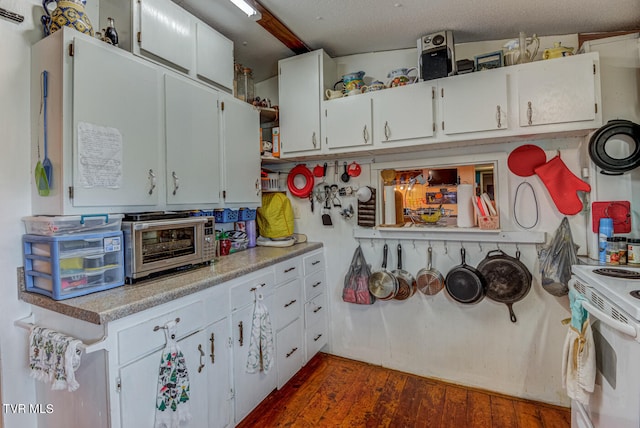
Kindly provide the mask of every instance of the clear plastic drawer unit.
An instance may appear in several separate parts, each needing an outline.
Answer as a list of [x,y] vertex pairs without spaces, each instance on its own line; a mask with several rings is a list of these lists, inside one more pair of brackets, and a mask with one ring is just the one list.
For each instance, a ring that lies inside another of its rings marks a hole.
[[121,231],[112,231],[99,233],[78,234],[69,236],[46,236],[29,234],[23,235],[24,259],[26,290],[46,295],[56,300],[61,300],[116,287],[124,284],[123,235]]

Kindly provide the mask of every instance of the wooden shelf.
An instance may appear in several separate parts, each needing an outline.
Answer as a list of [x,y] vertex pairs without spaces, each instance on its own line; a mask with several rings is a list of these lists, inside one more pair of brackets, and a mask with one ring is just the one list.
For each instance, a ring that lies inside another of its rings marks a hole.
[[272,122],[277,123],[279,119],[279,110],[271,108],[263,107],[254,107],[259,111],[260,115],[260,119],[261,127],[263,123],[268,123]]

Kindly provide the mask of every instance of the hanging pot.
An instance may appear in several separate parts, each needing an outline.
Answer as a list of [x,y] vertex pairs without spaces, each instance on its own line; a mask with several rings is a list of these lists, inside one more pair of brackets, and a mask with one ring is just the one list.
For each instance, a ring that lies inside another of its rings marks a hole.
[[532,276],[527,267],[519,260],[520,252],[516,251],[516,258],[512,257],[499,250],[495,250],[489,252],[483,261],[478,264],[478,270],[486,281],[486,288],[485,293],[487,297],[497,302],[504,303],[508,306],[511,321],[515,323],[517,319],[513,310],[512,305],[525,297],[531,288]]
[[398,255],[398,265],[397,269],[393,271],[393,275],[396,277],[398,284],[398,289],[394,299],[399,300],[405,300],[412,296],[415,292],[417,285],[415,280],[413,276],[407,271],[402,268],[402,248],[400,243],[397,247]]
[[[305,164],[299,164],[294,167],[289,173],[287,179],[287,185],[290,192],[293,195],[300,198],[308,198],[312,192],[314,185],[314,179],[313,175],[309,169],[307,168]],[[302,176],[305,181],[303,187],[298,187],[296,180],[297,176]]]
[[421,292],[427,295],[435,295],[444,287],[444,278],[438,270],[432,268],[432,248],[430,245],[427,251],[428,255],[427,262],[428,260],[427,267],[422,269],[417,273],[416,280],[418,288]]
[[[636,168],[640,165],[640,125],[627,120],[612,120],[600,128],[591,136],[589,144],[589,154],[593,162],[602,169],[602,173],[608,175],[618,175]],[[612,144],[616,139],[624,145],[628,146],[630,154],[625,157],[621,157],[609,150],[617,148],[618,144]]]
[[372,295],[381,300],[390,300],[396,295],[398,288],[398,283],[396,277],[386,269],[387,262],[388,248],[386,243],[383,248],[383,260],[381,270],[373,273],[369,276],[368,285],[370,291]]
[[469,304],[476,303],[482,300],[485,294],[486,282],[481,273],[475,268],[466,264],[465,261],[466,250],[461,248],[462,264],[450,270],[445,279],[445,286],[450,296],[455,300],[461,303]]

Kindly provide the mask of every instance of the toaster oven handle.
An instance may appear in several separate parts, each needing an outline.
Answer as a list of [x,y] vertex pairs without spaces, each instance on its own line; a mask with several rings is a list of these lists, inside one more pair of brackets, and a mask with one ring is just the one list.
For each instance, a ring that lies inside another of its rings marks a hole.
[[192,224],[197,223],[205,223],[208,221],[207,217],[197,216],[186,219],[176,219],[164,220],[148,222],[136,222],[134,226],[134,230],[141,230],[148,229],[153,227],[169,225],[170,226],[175,226]]

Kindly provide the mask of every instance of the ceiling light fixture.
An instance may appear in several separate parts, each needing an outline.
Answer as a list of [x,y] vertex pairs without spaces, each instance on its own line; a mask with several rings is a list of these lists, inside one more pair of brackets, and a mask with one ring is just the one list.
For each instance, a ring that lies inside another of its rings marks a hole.
[[261,13],[256,10],[251,4],[244,0],[230,0],[234,5],[243,11],[246,15],[254,20],[260,20],[262,17]]

